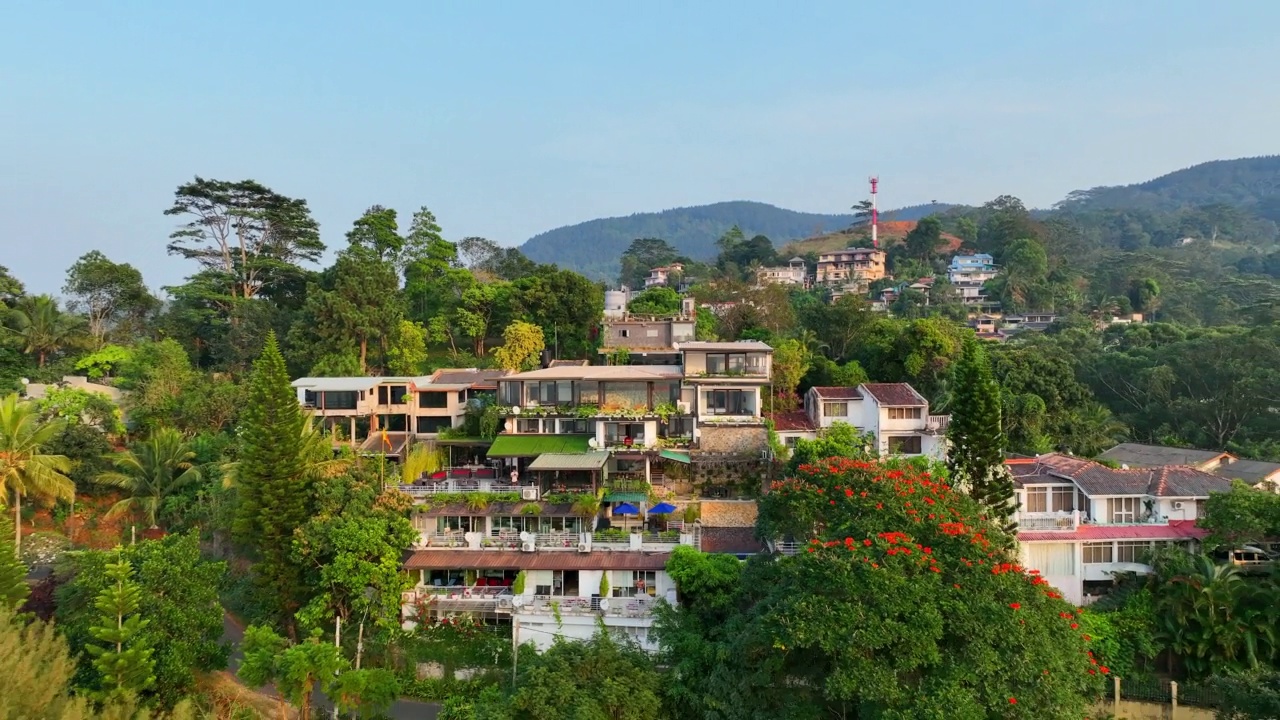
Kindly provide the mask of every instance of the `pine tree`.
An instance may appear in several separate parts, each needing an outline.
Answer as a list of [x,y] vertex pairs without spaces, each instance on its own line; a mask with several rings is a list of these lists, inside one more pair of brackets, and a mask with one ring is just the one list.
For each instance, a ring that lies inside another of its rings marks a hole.
[[13,547],[12,528],[5,519],[0,519],[0,608],[15,611],[25,602],[30,590],[25,578],[29,569],[17,558]]
[[989,515],[999,524],[1008,525],[1015,510],[1012,478],[1003,464],[1002,410],[1000,388],[994,378],[988,357],[976,338],[966,339],[961,358],[953,368],[952,415],[947,434],[950,444],[948,464],[954,484],[968,489],[971,495],[989,509]]
[[94,658],[93,665],[101,675],[104,699],[116,699],[137,694],[151,687],[155,683],[153,652],[142,640],[140,634],[150,622],[137,613],[142,589],[132,580],[133,568],[126,560],[120,560],[107,566],[107,575],[114,582],[98,595],[95,606],[102,613],[101,624],[91,628],[90,633],[103,644],[88,644],[85,649]]
[[309,518],[313,491],[303,464],[302,429],[305,421],[273,332],[254,366],[249,382],[248,397],[238,430],[240,449],[237,477],[241,501],[233,526],[233,535],[239,543],[257,549],[260,561],[253,567],[258,580],[274,600],[283,626],[292,627],[292,614],[300,607],[304,581],[302,569],[292,555],[293,533]]

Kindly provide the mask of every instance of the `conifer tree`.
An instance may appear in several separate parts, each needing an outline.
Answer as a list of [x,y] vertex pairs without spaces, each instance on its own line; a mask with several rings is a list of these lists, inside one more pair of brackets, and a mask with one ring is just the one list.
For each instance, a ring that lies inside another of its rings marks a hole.
[[254,366],[249,381],[248,396],[238,429],[240,448],[237,477],[241,500],[233,526],[233,535],[238,542],[257,551],[260,561],[253,567],[258,581],[274,600],[283,626],[292,628],[292,614],[300,607],[304,581],[302,570],[292,556],[293,531],[307,521],[313,502],[313,490],[303,463],[302,431],[305,421],[275,337],[272,332]]
[[961,357],[953,369],[953,395],[951,405],[952,412],[947,435],[949,441],[948,464],[955,486],[967,488],[971,495],[988,509],[990,517],[998,523],[1008,525],[1015,509],[1012,478],[1003,464],[1004,435],[1002,429],[1002,411],[1000,389],[994,378],[988,357],[975,337],[966,340]]
[[138,613],[141,589],[133,580],[133,568],[127,561],[121,559],[108,565],[106,571],[112,583],[99,594],[95,604],[102,616],[100,624],[91,628],[90,633],[102,644],[88,644],[85,649],[94,658],[93,665],[100,672],[104,699],[116,699],[138,694],[155,683],[153,649],[145,644],[140,635],[149,622]]
[[24,603],[30,591],[25,579],[29,569],[17,558],[13,548],[12,529],[6,519],[0,519],[0,608],[15,611]]

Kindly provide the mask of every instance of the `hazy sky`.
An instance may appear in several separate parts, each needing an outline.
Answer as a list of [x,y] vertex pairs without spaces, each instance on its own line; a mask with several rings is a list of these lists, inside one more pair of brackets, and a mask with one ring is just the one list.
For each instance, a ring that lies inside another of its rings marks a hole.
[[310,203],[331,248],[365,207],[378,202],[407,214],[424,203],[436,212],[449,238],[480,235],[511,245],[547,229],[598,217],[735,199],[757,200],[806,211],[840,212],[865,195],[865,177],[880,174],[884,208],[937,200],[978,203],[1007,192],[1044,207],[1076,188],[1139,181],[1204,160],[1276,153],[1280,111],[1274,29],[1280,25],[1280,3],[1264,0],[981,1],[595,2],[287,1],[79,2],[0,0],[0,259],[34,291],[58,291],[73,260],[91,248],[140,267],[153,287],[178,282],[191,268],[163,251],[173,220],[162,215],[176,186],[197,174],[222,179],[252,178]]

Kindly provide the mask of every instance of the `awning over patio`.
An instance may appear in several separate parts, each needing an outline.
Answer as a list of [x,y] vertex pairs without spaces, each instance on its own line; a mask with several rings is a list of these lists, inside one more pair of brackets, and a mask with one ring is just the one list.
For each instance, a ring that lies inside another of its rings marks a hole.
[[489,457],[534,457],[544,454],[585,454],[590,450],[588,443],[592,435],[509,435],[503,434],[495,438],[487,453]]
[[608,460],[609,455],[608,451],[595,451],[578,454],[554,453],[543,453],[530,463],[527,469],[531,471],[595,471],[601,469]]
[[648,497],[646,493],[640,492],[616,492],[610,491],[603,498],[605,502],[618,503],[642,503],[646,501]]
[[662,449],[659,453],[660,457],[677,462],[688,464],[691,462],[690,455],[688,452]]

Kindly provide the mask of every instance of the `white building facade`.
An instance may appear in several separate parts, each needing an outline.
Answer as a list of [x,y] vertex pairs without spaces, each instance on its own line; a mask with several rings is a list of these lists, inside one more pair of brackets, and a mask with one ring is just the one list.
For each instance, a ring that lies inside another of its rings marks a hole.
[[925,456],[939,460],[945,458],[946,448],[945,432],[950,418],[946,415],[930,415],[927,400],[906,383],[865,383],[855,387],[812,387],[806,394],[804,400],[804,418],[780,418],[775,420],[775,432],[784,443],[791,445],[799,438],[814,439],[820,431],[839,421],[874,436],[876,449],[880,456]]

